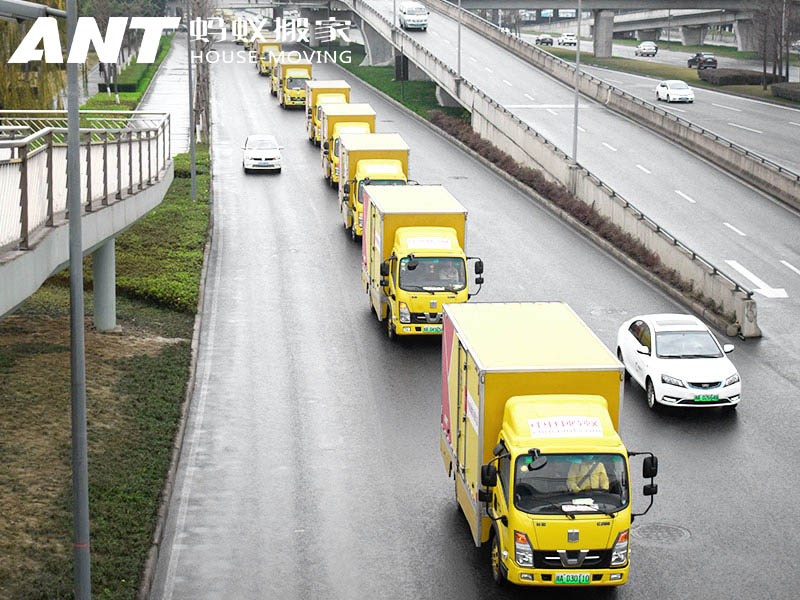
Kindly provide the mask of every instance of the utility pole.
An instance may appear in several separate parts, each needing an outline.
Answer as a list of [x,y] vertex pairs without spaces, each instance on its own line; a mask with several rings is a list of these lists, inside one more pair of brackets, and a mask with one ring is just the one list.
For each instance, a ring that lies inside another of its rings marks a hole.
[[573,165],[577,165],[578,124],[579,103],[580,91],[579,93],[580,77],[580,56],[582,13],[582,5],[581,0],[578,0],[578,29],[576,39],[575,83],[574,106],[573,139],[572,159]]
[[191,198],[193,203],[197,201],[196,172],[195,124],[194,111],[194,100],[193,96],[194,88],[193,84],[192,45],[190,33],[191,25],[191,9],[190,0],[186,0],[187,33],[188,71],[189,95],[189,135],[191,170]]
[[457,75],[460,80],[461,77],[461,61],[462,49],[461,45],[462,19],[462,5],[461,0],[458,0],[458,21],[457,46],[458,50],[457,55]]

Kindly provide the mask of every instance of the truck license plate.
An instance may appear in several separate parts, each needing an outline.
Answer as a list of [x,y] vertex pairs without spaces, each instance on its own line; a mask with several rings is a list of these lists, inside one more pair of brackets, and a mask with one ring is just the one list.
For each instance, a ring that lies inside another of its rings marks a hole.
[[424,326],[423,328],[423,332],[430,333],[441,333],[442,331],[442,327],[441,325],[437,325],[435,326]]
[[589,584],[591,580],[591,575],[587,573],[557,573],[555,576],[555,584]]
[[695,402],[716,402],[720,399],[718,395],[696,395],[694,398]]

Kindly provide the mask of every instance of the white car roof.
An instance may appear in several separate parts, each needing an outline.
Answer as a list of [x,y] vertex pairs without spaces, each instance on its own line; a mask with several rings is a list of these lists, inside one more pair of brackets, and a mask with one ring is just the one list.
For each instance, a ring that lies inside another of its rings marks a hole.
[[656,332],[671,331],[703,331],[707,330],[706,325],[699,319],[693,315],[683,314],[674,314],[666,313],[664,314],[654,314],[637,317],[637,319],[642,319],[648,322]]
[[678,84],[682,84],[687,86],[688,88],[688,84],[685,82],[681,80],[666,80],[662,82],[668,85]]
[[266,140],[274,142],[277,144],[277,141],[274,135],[262,134],[256,134],[247,136],[247,142],[253,141],[257,141]]

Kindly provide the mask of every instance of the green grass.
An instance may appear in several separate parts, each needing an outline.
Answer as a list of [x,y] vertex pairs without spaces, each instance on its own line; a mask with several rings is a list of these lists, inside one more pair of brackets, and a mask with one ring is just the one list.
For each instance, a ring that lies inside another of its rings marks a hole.
[[[648,76],[657,79],[677,79],[685,81],[692,86],[739,94],[755,98],[796,106],[800,105],[800,103],[777,97],[772,95],[769,89],[765,91],[760,85],[716,86],[700,79],[697,70],[684,67],[617,57],[603,58],[595,58],[592,53],[581,52],[581,63],[585,64]],[[565,60],[574,62],[576,51],[571,49],[547,47],[546,51]]]
[[346,48],[351,51],[351,63],[344,63],[340,60],[339,64],[354,75],[375,87],[426,119],[430,110],[440,110],[449,114],[465,118],[469,113],[465,109],[458,107],[441,107],[436,100],[435,96],[436,84],[430,81],[408,81],[402,82],[394,80],[395,70],[393,66],[359,66],[366,56],[362,46],[351,44]]

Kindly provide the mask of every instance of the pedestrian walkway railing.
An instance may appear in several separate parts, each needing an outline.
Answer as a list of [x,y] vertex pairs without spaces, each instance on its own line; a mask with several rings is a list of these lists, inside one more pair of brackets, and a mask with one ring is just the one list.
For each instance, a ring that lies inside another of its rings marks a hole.
[[[16,249],[26,250],[39,233],[66,218],[67,200],[66,166],[67,146],[67,111],[48,111],[0,110],[0,252]],[[81,202],[86,212],[96,211],[158,182],[171,157],[170,140],[170,117],[168,113],[141,111],[80,111],[80,176]]]

